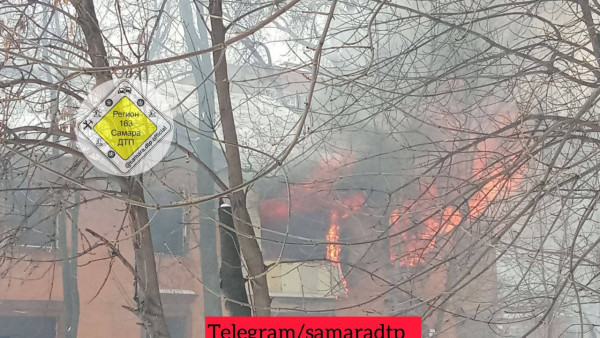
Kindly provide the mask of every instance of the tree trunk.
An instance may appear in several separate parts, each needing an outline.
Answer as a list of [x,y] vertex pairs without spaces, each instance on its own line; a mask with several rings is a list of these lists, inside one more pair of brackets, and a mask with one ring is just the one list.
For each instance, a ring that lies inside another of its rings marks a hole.
[[[217,249],[217,226],[214,221],[216,217],[215,203],[202,203],[198,205],[200,213],[199,220],[199,228],[200,232],[199,245],[203,286],[204,316],[222,316],[221,296],[213,293],[219,290],[218,262]],[[198,116],[199,122],[198,129],[208,135],[214,135],[213,113],[214,109],[214,86],[212,81],[205,79],[211,75],[212,67],[209,53],[201,56],[193,56],[189,60],[197,89],[196,94],[198,102]],[[179,0],[179,7],[184,29],[184,35],[188,52],[192,52],[198,49],[208,48],[208,37],[205,26],[199,21],[198,27],[194,24],[192,8],[188,0]],[[198,141],[193,143],[193,147],[196,154],[212,171],[213,168],[213,139],[199,134]],[[197,169],[196,173],[198,196],[214,195],[214,181],[206,170]]]
[[[246,205],[246,194],[242,189],[231,193],[230,198],[235,226],[242,254],[248,270],[248,277],[252,291],[254,314],[258,316],[270,316],[271,299],[269,295],[266,272],[266,268],[260,248],[257,241]],[[242,171],[237,136],[231,103],[226,54],[224,49],[218,49],[213,52],[213,60],[216,88],[224,140],[226,142],[225,155],[228,167],[229,187],[236,187],[243,183]],[[222,17],[222,0],[210,0],[209,9],[212,32],[212,42],[213,46],[222,44],[225,40],[225,30]]]
[[220,242],[221,262],[220,277],[221,279],[220,286],[226,298],[225,302],[225,306],[231,316],[251,316],[251,311],[250,307],[242,304],[248,303],[248,298],[245,285],[246,281],[243,276],[240,255],[239,242],[233,229],[234,227],[231,208],[229,205],[220,203],[219,212],[219,220],[222,224],[220,228]]
[[[108,67],[109,65],[106,50],[102,38],[102,36],[95,11],[93,0],[72,0],[71,2],[77,11],[78,24],[81,28],[87,43],[88,54],[91,59],[92,65],[94,67]],[[107,71],[93,73],[95,74],[96,80],[96,85],[101,84],[112,79],[111,73]]]
[[[147,210],[140,206],[129,205],[129,217],[132,227],[134,233],[133,242],[135,254],[135,267],[136,275],[135,294],[134,298],[138,306],[137,311],[138,315],[143,322],[146,332],[153,338],[169,337],[164,316],[160,295],[158,278],[156,269],[156,265],[152,241]],[[129,198],[143,202],[144,198],[141,175],[131,177],[128,181],[128,186],[122,185],[121,189],[123,194]]]
[[[138,206],[128,205],[128,214],[134,234],[133,243],[135,254],[135,274],[134,278],[135,292],[134,298],[138,307],[137,314],[142,321],[145,329],[151,338],[158,338],[169,337],[160,296],[160,292],[153,246],[149,224],[149,218],[146,209]],[[76,10],[79,24],[84,34],[88,47],[88,52],[94,67],[109,67],[108,60],[94,7],[93,0],[73,0],[72,3]],[[144,197],[142,185],[142,176],[138,175],[128,179],[116,178],[121,184],[121,190],[124,195],[131,199],[144,202]],[[97,85],[113,79],[109,71],[94,72]]]

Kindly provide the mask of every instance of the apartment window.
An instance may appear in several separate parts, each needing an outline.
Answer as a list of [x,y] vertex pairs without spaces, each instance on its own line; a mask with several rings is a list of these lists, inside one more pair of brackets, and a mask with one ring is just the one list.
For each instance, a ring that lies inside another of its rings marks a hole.
[[264,90],[265,96],[266,96],[273,99],[277,99],[277,91],[274,89],[268,88]]
[[296,260],[307,259],[324,259],[326,255],[326,246],[312,243],[325,241],[330,224],[330,211],[325,208],[315,205],[302,210],[292,210],[290,219],[288,216],[288,202],[284,199],[261,200],[260,207],[261,233],[263,254],[266,260],[275,260],[280,258]]
[[285,106],[292,108],[298,108],[298,95],[296,94],[290,93],[286,93],[286,94],[283,98],[282,96],[282,100]]
[[186,317],[182,317],[178,316],[179,317],[168,317],[166,318],[167,326],[171,338],[185,338],[187,337],[186,332],[186,328],[187,324]]
[[56,332],[57,322],[55,317],[20,316],[0,316],[0,338],[21,338],[25,337],[30,338],[56,338]]
[[[180,208],[162,209],[160,210],[148,209],[148,215],[150,219],[150,227],[152,235],[152,239],[155,253],[166,254],[170,255],[183,256],[185,249],[185,226],[183,220],[183,214]],[[146,199],[149,203],[167,204],[181,199],[177,195],[169,191],[168,188],[161,185],[162,186],[151,186],[147,191],[145,195]]]
[[296,102],[297,108],[304,108],[305,104],[307,100],[307,95],[305,94],[296,94]]
[[2,206],[3,221],[1,225],[3,230],[11,233],[10,242],[18,245],[38,247],[54,247],[56,238],[55,217],[54,209],[49,203],[53,203],[46,190],[31,186],[28,181],[6,180],[3,183],[4,199]]
[[[184,316],[166,316],[165,319],[170,338],[187,338],[187,318]],[[145,335],[146,338],[152,338],[147,332]]]

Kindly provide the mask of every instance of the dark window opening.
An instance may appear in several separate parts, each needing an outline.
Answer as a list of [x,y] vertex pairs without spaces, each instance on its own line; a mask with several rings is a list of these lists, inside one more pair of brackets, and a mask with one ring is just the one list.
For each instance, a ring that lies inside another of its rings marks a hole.
[[[184,316],[166,316],[165,319],[170,338],[187,338],[187,318]],[[146,338],[150,338],[150,336],[147,332],[145,335]]]
[[[330,225],[330,210],[323,208],[316,208],[309,210],[293,210],[289,219],[287,210],[288,202],[284,200],[266,200],[261,202],[260,211],[262,247],[265,259],[270,260],[275,260],[281,255],[283,259],[325,259],[326,253],[326,245],[314,245],[315,242],[324,242]],[[288,235],[286,239],[286,232]]]
[[32,189],[27,181],[5,180],[2,185],[5,192],[3,195],[2,208],[3,220],[1,226],[2,232],[6,235],[2,237],[9,243],[17,245],[40,247],[54,247],[56,239],[55,216],[55,208],[51,207],[52,200],[48,195],[47,191],[42,189]]
[[[149,209],[148,214],[150,221],[150,226],[153,244],[155,253],[183,256],[185,251],[185,226],[183,223],[183,214],[180,208],[168,209],[157,210]],[[150,203],[167,204],[179,200],[178,196],[168,191],[166,187],[150,187],[145,195],[146,200]]]
[[0,338],[56,338],[56,318],[52,317],[14,316],[0,316]]

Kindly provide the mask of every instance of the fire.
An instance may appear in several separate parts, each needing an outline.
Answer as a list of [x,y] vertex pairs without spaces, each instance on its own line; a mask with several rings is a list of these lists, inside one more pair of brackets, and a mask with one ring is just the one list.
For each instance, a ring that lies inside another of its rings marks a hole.
[[442,216],[442,222],[441,233],[446,234],[450,232],[460,225],[462,218],[460,211],[456,210],[452,206],[447,206],[444,210]]
[[346,279],[342,271],[341,258],[340,230],[348,220],[350,216],[359,212],[365,203],[365,197],[363,193],[341,193],[336,191],[334,185],[339,180],[341,168],[348,167],[352,160],[351,156],[339,156],[321,162],[311,173],[304,182],[295,184],[280,193],[281,198],[262,200],[260,204],[261,221],[265,224],[286,224],[299,217],[304,220],[308,220],[316,230],[320,224],[327,232],[323,234],[326,242],[324,258],[339,272],[340,284],[346,293],[348,292]]
[[473,175],[476,180],[483,180],[487,178],[493,178],[470,198],[468,202],[470,218],[475,218],[483,214],[493,202],[499,197],[507,197],[513,194],[516,190],[521,179],[521,172],[515,173],[512,177],[508,177],[503,171],[503,165],[501,162],[493,163],[488,155],[490,152],[485,150],[487,146],[485,142],[478,145],[477,157],[473,164]]
[[[443,219],[437,220],[432,217],[421,220],[417,218],[428,211],[418,212],[410,212],[410,208],[415,206],[416,201],[407,200],[402,208],[393,210],[390,217],[391,236],[390,243],[390,257],[392,262],[396,262],[402,266],[416,267],[421,262],[434,250],[438,234],[448,232],[452,230],[451,223],[455,221],[455,217],[449,222],[444,221]],[[444,214],[450,215],[452,212],[449,213],[444,210]]]
[[339,243],[339,216],[337,211],[331,211],[331,218],[330,227],[326,239],[328,243],[326,253],[326,258],[334,262],[340,262],[340,255],[341,247],[338,243]]
[[334,210],[331,213],[330,227],[328,233],[326,237],[327,242],[328,242],[326,250],[326,259],[332,262],[337,269],[339,273],[341,279],[341,283],[345,293],[347,294],[348,291],[347,282],[343,273],[341,266],[340,258],[341,246],[339,243],[339,215],[338,211]]
[[[429,184],[426,189],[422,187],[420,191],[424,191],[418,199],[414,200],[406,199],[401,207],[392,211],[389,218],[390,232],[390,260],[402,266],[414,267],[423,262],[432,253],[439,238],[450,233],[461,224],[463,218],[459,210],[448,205],[440,212],[435,212],[439,200],[434,184]],[[493,153],[498,154],[502,153],[498,146],[492,147],[484,142],[478,146],[477,156],[473,163],[473,175],[476,180],[488,180],[467,202],[469,210],[467,217],[470,221],[474,221],[486,211],[495,200],[508,197],[515,193],[522,177],[522,170],[509,177],[503,170],[503,163],[487,155]],[[494,152],[487,151],[486,147],[494,149]],[[506,156],[502,160],[510,159],[512,157]]]

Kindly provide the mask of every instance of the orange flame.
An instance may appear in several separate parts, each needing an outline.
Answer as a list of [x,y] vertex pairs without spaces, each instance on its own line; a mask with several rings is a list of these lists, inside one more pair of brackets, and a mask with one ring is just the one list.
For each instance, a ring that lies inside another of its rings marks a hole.
[[326,239],[328,243],[326,251],[326,258],[331,261],[338,262],[340,261],[340,255],[341,247],[338,243],[339,243],[339,216],[337,211],[331,211],[331,222],[329,230]]
[[348,292],[347,282],[343,273],[341,266],[340,258],[341,246],[339,243],[339,213],[334,209],[331,213],[331,217],[330,226],[326,239],[329,244],[327,244],[326,254],[326,258],[332,262],[334,266],[338,269],[341,280],[341,283],[345,293],[347,294]]
[[[441,213],[441,217],[435,217],[425,213],[435,209],[438,198],[434,184],[420,187],[423,194],[416,200],[405,200],[402,207],[393,211],[389,217],[390,231],[390,259],[400,265],[413,267],[423,262],[425,258],[434,250],[438,237],[452,232],[462,221],[462,214],[453,207],[447,206]],[[522,178],[522,169],[510,175],[503,170],[503,162],[511,157],[502,157],[502,161],[493,162],[493,158],[487,154],[499,154],[503,153],[499,147],[482,142],[478,147],[477,156],[473,163],[473,175],[476,180],[485,180],[485,184],[467,201],[469,209],[468,217],[473,220],[485,213],[495,201],[501,197],[505,198],[514,194],[518,187]],[[487,151],[486,147],[493,149],[493,152]]]
[[329,223],[329,229],[325,235],[326,247],[325,258],[339,271],[340,283],[347,294],[347,282],[343,273],[340,258],[341,253],[340,236],[339,237],[341,221],[351,215],[359,211],[365,205],[365,197],[363,193],[343,194],[336,195],[334,185],[340,176],[340,171],[351,163],[352,155],[339,154],[321,162],[312,172],[306,182],[293,185],[280,196],[289,195],[290,199],[284,198],[261,200],[260,209],[261,218],[269,219],[273,223],[285,223],[291,215],[302,213],[313,213],[324,209],[329,211],[330,220],[322,220]]
[[489,152],[485,150],[486,146],[485,142],[478,146],[478,156],[473,163],[473,169],[474,179],[483,180],[487,178],[491,178],[484,186],[471,197],[468,202],[470,218],[475,218],[483,214],[489,207],[499,196],[503,197],[507,197],[513,194],[517,189],[523,174],[520,171],[509,177],[503,170],[503,164],[498,161],[497,163],[489,163],[491,158],[487,155]]
[[[389,219],[390,225],[390,258],[392,262],[396,262],[402,266],[414,267],[423,262],[434,250],[438,237],[449,233],[456,228],[460,224],[462,217],[459,211],[449,206],[444,209],[439,220],[436,216],[431,216],[421,221],[413,221],[413,218],[420,216],[423,212],[412,212],[412,218],[409,212],[409,207],[405,207],[393,210]],[[405,204],[415,203],[413,201],[407,200]]]
[[448,205],[444,210],[442,216],[442,222],[441,233],[446,234],[450,232],[460,225],[462,218],[461,214],[459,210],[454,210],[454,208]]

